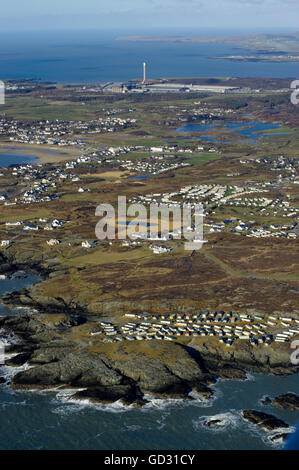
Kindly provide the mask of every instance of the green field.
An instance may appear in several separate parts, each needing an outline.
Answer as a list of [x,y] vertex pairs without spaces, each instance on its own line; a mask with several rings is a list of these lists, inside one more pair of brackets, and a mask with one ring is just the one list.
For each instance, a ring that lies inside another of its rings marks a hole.
[[197,166],[200,165],[202,165],[210,161],[219,160],[217,159],[223,158],[223,155],[218,153],[204,153],[202,154],[194,155],[186,160],[187,162]]

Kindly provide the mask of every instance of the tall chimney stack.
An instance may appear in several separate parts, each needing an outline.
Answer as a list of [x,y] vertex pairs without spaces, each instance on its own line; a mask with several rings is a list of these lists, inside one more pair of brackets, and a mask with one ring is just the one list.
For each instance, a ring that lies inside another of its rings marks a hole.
[[143,82],[141,83],[145,83],[146,81],[146,62],[144,62],[143,65]]

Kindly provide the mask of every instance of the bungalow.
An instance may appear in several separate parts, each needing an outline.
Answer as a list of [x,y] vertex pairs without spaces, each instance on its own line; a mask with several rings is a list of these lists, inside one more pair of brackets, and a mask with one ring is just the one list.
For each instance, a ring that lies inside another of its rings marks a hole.
[[92,241],[94,242],[90,242],[86,240],[87,241],[82,242],[81,246],[84,248],[92,248],[96,246],[96,242]]
[[19,226],[23,224],[23,223],[22,221],[18,221],[16,222],[6,222],[6,224],[4,225],[9,226]]
[[29,225],[25,225],[23,228],[23,230],[28,231],[26,230],[37,231],[39,230],[39,227],[31,224],[27,224]]
[[56,239],[52,239],[47,241],[47,245],[52,246],[54,246],[60,244],[60,241]]
[[2,247],[9,246],[13,243],[9,240],[2,240],[1,243],[1,245]]
[[173,250],[173,248],[167,247],[166,246],[150,245],[150,247],[149,247],[153,252],[155,254],[163,254],[169,252]]

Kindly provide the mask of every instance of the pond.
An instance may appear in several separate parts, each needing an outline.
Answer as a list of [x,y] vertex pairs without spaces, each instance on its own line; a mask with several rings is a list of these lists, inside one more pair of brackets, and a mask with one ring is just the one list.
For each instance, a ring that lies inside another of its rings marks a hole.
[[[188,124],[177,129],[177,131],[181,133],[185,132],[192,133],[192,132],[201,133],[198,137],[200,140],[204,140],[210,143],[229,143],[234,142],[231,140],[223,139],[220,134],[233,133],[238,134],[242,141],[257,145],[258,141],[264,137],[272,137],[291,134],[288,132],[281,132],[269,133],[269,131],[277,130],[281,128],[280,124],[266,123],[255,121],[251,121],[243,123],[237,122],[225,122],[213,121],[212,123],[204,124],[196,124],[194,123]],[[211,134],[205,134],[207,133],[213,133]]]

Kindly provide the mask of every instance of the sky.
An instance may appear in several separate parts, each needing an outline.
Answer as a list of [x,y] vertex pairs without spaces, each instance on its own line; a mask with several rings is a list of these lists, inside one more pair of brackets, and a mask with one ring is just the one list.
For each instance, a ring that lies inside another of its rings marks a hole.
[[0,21],[0,31],[71,29],[136,30],[143,28],[147,29],[163,28],[167,29],[182,28],[191,28],[195,30],[205,28],[261,30],[270,30],[275,28],[299,30],[299,0],[83,0],[16,0],[9,2],[1,2]]

